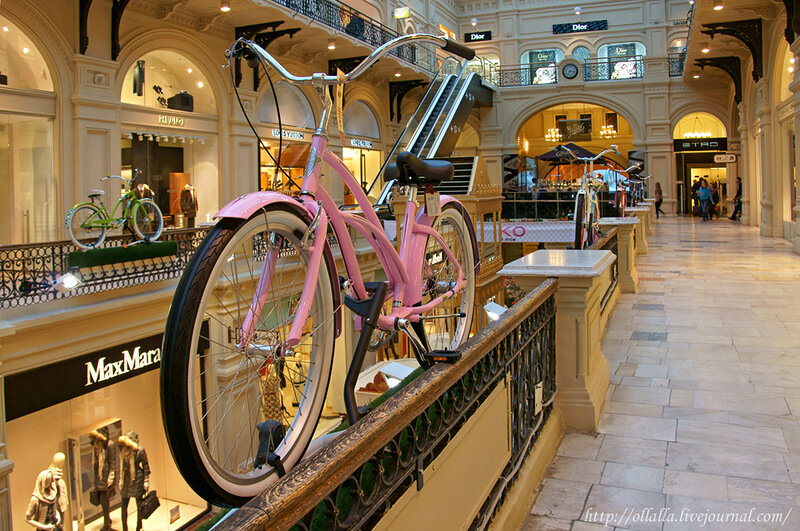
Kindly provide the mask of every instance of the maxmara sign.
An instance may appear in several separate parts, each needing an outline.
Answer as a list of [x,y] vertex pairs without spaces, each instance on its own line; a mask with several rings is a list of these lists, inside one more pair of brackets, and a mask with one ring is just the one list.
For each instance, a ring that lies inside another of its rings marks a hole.
[[86,362],[86,381],[85,386],[89,386],[110,380],[119,378],[133,371],[139,371],[159,363],[161,358],[161,351],[160,347],[148,350],[143,350],[139,344],[133,350],[127,349],[122,351],[121,356],[118,360],[111,360],[104,356],[98,359],[96,363]]

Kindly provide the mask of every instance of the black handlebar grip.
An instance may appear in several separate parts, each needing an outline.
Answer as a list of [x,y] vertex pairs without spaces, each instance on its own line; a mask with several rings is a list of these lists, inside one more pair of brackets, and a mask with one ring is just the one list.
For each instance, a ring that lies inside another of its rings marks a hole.
[[442,48],[446,51],[453,54],[457,55],[467,60],[472,60],[476,55],[474,50],[464,45],[445,37],[446,43]]

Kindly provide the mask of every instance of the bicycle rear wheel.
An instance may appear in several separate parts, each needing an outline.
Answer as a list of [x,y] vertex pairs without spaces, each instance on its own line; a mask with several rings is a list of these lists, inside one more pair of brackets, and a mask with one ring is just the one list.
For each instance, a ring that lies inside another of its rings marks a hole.
[[[464,273],[466,282],[463,290],[453,297],[443,302],[422,317],[428,345],[431,350],[452,350],[459,346],[469,337],[473,314],[475,295],[475,259],[471,237],[464,215],[458,207],[451,204],[444,207],[441,215],[436,218],[432,226],[441,236]],[[448,258],[440,244],[433,238],[429,237],[426,245],[422,279],[423,279],[422,301],[423,305],[440,296],[455,286],[458,279],[455,264]],[[427,361],[421,360],[421,364],[428,365]]]
[[161,210],[153,200],[149,198],[145,198],[140,200],[135,204],[131,213],[131,217],[133,221],[133,227],[136,234],[142,240],[154,241],[159,238],[163,229],[163,216]]
[[105,239],[107,228],[99,223],[104,220],[104,215],[99,207],[90,203],[85,203],[74,208],[70,213],[67,223],[72,242],[81,249],[88,250],[98,247]]
[[574,246],[573,248],[579,250],[583,248],[584,240],[584,236],[585,196],[581,192],[576,195],[575,209],[573,217],[575,223]]
[[[323,259],[308,319],[299,344],[289,349],[284,342],[294,320],[307,271],[309,252],[300,242],[309,224],[294,213],[277,206],[267,207],[248,220],[224,219],[218,223],[204,240],[181,279],[169,313],[164,338],[161,378],[162,414],[171,451],[184,478],[197,493],[213,504],[240,505],[278,479],[275,461],[267,458],[274,453],[287,472],[300,460],[314,434],[323,407],[331,369],[334,337],[333,297],[327,265]],[[247,311],[260,303],[262,307],[253,332],[247,341],[243,341]],[[254,298],[257,286],[266,295],[260,299]]]

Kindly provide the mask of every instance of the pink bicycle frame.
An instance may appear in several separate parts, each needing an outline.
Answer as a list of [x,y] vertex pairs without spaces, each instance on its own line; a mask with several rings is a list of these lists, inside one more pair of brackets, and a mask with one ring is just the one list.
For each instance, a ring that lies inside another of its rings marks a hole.
[[[327,148],[327,136],[317,133],[313,138],[301,196],[302,204],[316,224],[309,251],[308,270],[294,320],[284,345],[291,348],[300,342],[315,293],[329,222],[339,243],[347,275],[351,280],[355,297],[360,300],[366,299],[368,295],[358,263],[355,248],[346,227],[353,227],[370,243],[385,270],[391,294],[397,303],[389,315],[380,315],[377,327],[383,330],[394,330],[397,319],[403,318],[415,322],[424,314],[461,291],[466,283],[466,277],[455,257],[440,235],[431,227],[434,218],[426,214],[424,207],[418,210],[412,196],[407,202],[399,255],[387,237],[371,203],[355,178],[341,160]],[[426,264],[424,254],[429,236],[436,240],[457,270],[458,279],[454,287],[424,305],[414,306],[421,302],[423,268]],[[255,330],[265,300],[276,259],[272,251],[268,251],[263,264],[260,278],[253,301],[243,322],[242,344],[246,343]],[[339,210],[333,199],[319,183],[323,161],[328,164],[354,194],[364,216]],[[292,198],[272,192],[255,192],[226,205],[216,217],[247,218],[270,202],[287,201],[297,204]],[[449,196],[440,196],[441,205],[458,200]]]

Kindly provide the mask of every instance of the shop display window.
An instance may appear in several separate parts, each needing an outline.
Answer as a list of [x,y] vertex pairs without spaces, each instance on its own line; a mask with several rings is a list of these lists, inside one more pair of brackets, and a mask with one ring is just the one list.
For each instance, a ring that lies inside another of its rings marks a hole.
[[121,103],[138,105],[168,111],[180,111],[216,115],[217,107],[214,95],[206,77],[202,73],[191,61],[179,53],[167,50],[156,50],[143,55],[132,65],[125,76],[121,98]]
[[[284,81],[280,81],[274,84],[275,92],[280,110],[281,126],[313,130],[316,126],[315,118],[312,107],[308,99],[301,89],[296,86]],[[267,89],[262,95],[258,113],[258,121],[278,126],[278,113],[276,109],[273,95],[271,90]]]
[[[104,525],[104,505],[97,492],[99,484],[114,484],[107,490],[109,515],[113,529],[122,529],[122,510],[127,509],[128,529],[137,529],[137,507],[132,470],[142,470],[141,485],[146,477],[148,491],[155,491],[161,505],[143,523],[144,531],[170,531],[179,529],[208,511],[209,505],[193,492],[183,480],[172,459],[162,426],[159,397],[159,370],[151,370],[96,390],[91,388],[107,383],[101,378],[120,378],[98,370],[100,361],[83,363],[73,374],[81,374],[79,382],[67,382],[73,372],[61,370],[61,387],[84,388],[86,393],[32,412],[25,404],[8,404],[7,441],[9,454],[14,456],[14,470],[11,475],[12,520],[15,529],[27,529],[26,513],[38,475],[58,460],[58,453],[66,457],[57,475],[63,478],[67,494],[63,520],[65,529],[99,531]],[[156,336],[148,352],[152,360],[160,341]],[[95,450],[95,442],[105,438],[107,446],[100,450]],[[148,473],[145,475],[139,448],[143,449]],[[45,390],[40,386],[39,396],[35,400],[47,400]],[[7,391],[14,386],[13,375],[7,378]],[[106,473],[96,473],[103,466]],[[10,395],[10,402],[19,396]]]
[[622,43],[603,45],[598,51],[598,57],[602,59],[607,59],[609,68],[609,77],[612,79],[626,79],[639,77],[642,75],[640,63],[636,57],[646,55],[646,50],[644,44],[636,42]]
[[0,69],[0,87],[4,86],[21,89],[53,92],[54,89],[52,79],[47,65],[43,56],[30,38],[9,20],[4,17],[0,16],[0,55],[3,59]]
[[[383,155],[380,142],[381,135],[379,123],[372,109],[365,103],[361,101],[356,101],[351,103],[344,109],[343,126],[345,137],[342,160],[360,184],[364,190],[368,190],[373,181],[377,176],[383,162]],[[375,199],[379,196],[383,186],[382,180],[372,190],[372,195]],[[355,202],[354,197],[347,197],[351,194],[345,194],[345,202]]]

